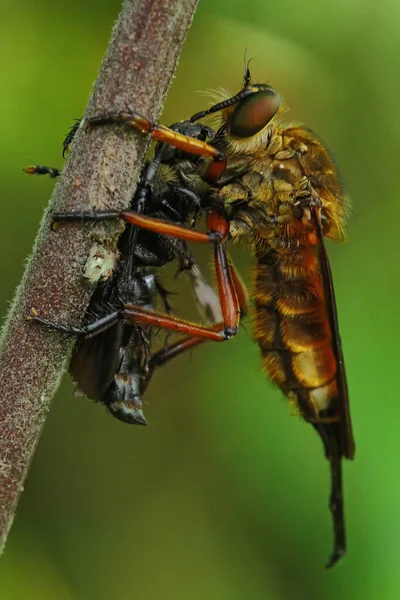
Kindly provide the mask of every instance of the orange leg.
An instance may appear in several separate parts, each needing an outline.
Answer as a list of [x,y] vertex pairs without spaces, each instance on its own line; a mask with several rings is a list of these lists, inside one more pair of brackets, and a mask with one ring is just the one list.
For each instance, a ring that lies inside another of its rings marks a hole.
[[[214,241],[214,261],[216,273],[219,297],[223,321],[210,327],[205,327],[194,324],[182,319],[178,319],[164,314],[146,310],[139,306],[129,305],[124,305],[124,318],[149,324],[195,337],[200,337],[216,341],[224,341],[237,334],[240,315],[238,296],[236,292],[225,244],[223,240],[226,240],[229,232],[229,225],[225,217],[218,210],[214,209],[208,213],[206,221],[210,233],[202,234],[180,226],[169,224],[170,229],[166,231],[165,224],[162,224],[163,228],[162,233],[167,234],[174,228],[179,228],[178,233],[184,239],[194,240],[192,236],[188,239],[187,235],[195,233],[201,236],[208,235],[208,241]],[[209,236],[218,233],[218,237],[213,239]],[[136,218],[134,224],[139,224]],[[206,241],[202,236],[200,241]],[[150,216],[145,218],[151,220]],[[154,219],[152,223],[154,227]]]
[[200,337],[214,341],[224,341],[235,334],[236,330],[231,331],[226,327],[224,322],[213,325],[208,327],[195,324],[183,319],[170,316],[166,314],[150,310],[147,310],[140,306],[127,304],[124,304],[124,307],[120,314],[121,318],[129,322],[136,323],[136,322],[196,337]]
[[[240,316],[238,296],[236,292],[232,275],[225,243],[214,242],[214,259],[218,289],[218,294],[222,312],[223,322],[208,327],[200,326],[182,319],[176,318],[165,314],[147,310],[140,306],[125,304],[122,313],[123,319],[136,321],[165,329],[182,333],[197,338],[203,338],[215,341],[224,341],[236,335]],[[207,224],[212,231],[219,233],[222,239],[227,235],[228,223],[217,211],[211,211],[207,220]]]
[[[166,235],[170,235],[184,240],[214,243],[214,259],[218,288],[218,293],[223,321],[208,327],[198,325],[159,312],[147,310],[140,306],[125,304],[122,309],[115,314],[106,318],[107,323],[102,320],[102,330],[120,318],[133,322],[137,321],[165,329],[182,333],[192,337],[201,338],[217,341],[224,341],[235,335],[237,331],[244,294],[242,284],[238,287],[240,302],[235,287],[235,281],[240,281],[235,271],[232,276],[232,269],[227,252],[225,243],[229,232],[229,225],[225,217],[216,209],[212,209],[207,216],[207,225],[209,233],[198,232],[184,226],[145,216],[133,211],[125,211],[121,213],[106,211],[99,213],[71,213],[55,215],[56,220],[98,220],[122,218],[135,225]],[[42,319],[37,315],[33,315],[33,319],[52,328],[53,324]],[[96,335],[98,325],[94,322],[90,327],[90,336]],[[72,332],[76,335],[89,333],[88,328],[80,332],[76,329]],[[244,312],[247,308],[243,304]]]
[[134,128],[143,133],[149,133],[154,141],[165,143],[190,154],[203,156],[212,158],[218,161],[224,161],[224,155],[214,147],[203,141],[185,135],[151,120],[136,112],[126,113],[128,112],[122,112],[105,116],[93,117],[87,120],[87,127],[115,123],[122,123]]
[[213,209],[208,213],[206,221],[209,232],[203,233],[184,226],[143,215],[134,211],[125,211],[121,213],[114,211],[104,211],[96,213],[69,213],[55,215],[55,220],[64,221],[95,220],[93,221],[116,219],[121,218],[134,225],[165,235],[169,235],[183,240],[214,243],[214,261],[217,279],[218,293],[223,321],[211,326],[202,326],[165,314],[145,309],[141,306],[126,304],[120,309],[100,320],[82,329],[60,326],[41,318],[34,311],[32,319],[46,326],[77,335],[95,336],[99,332],[111,326],[121,318],[131,322],[139,322],[169,330],[182,333],[194,338],[201,338],[216,341],[224,341],[237,334],[240,312],[245,314],[247,310],[246,293],[240,278],[229,259],[225,243],[229,233],[229,224],[225,216],[218,209]]
[[219,291],[220,298],[226,298],[226,302],[230,305],[232,294],[230,290],[234,290],[237,296],[241,314],[246,315],[248,311],[248,296],[246,288],[239,274],[225,250],[217,250],[219,244],[227,239],[229,231],[229,225],[225,218],[218,210],[214,209],[209,212],[207,219],[208,232],[200,232],[188,227],[152,217],[130,210],[121,212],[115,211],[100,211],[89,213],[56,213],[53,218],[54,222],[65,221],[96,221],[121,219],[129,223],[150,231],[188,241],[203,243],[216,243],[215,253],[220,255],[218,260],[215,256],[215,264],[217,269],[219,264],[222,270],[219,277],[217,272],[217,281],[229,279],[230,283]]
[[237,295],[241,316],[246,316],[248,312],[248,292],[246,287],[241,277],[232,261],[228,255],[229,268],[230,268],[233,284]]
[[122,219],[129,223],[148,230],[150,231],[188,241],[203,243],[218,242],[224,238],[219,231],[212,231],[208,233],[196,231],[189,227],[184,226],[140,214],[133,211],[125,211],[120,214]]
[[71,221],[75,222],[84,221],[92,221],[96,222],[106,220],[108,221],[121,219],[129,223],[145,229],[151,231],[184,240],[202,243],[219,242],[227,236],[228,230],[223,236],[217,229],[208,233],[196,231],[189,227],[177,224],[160,219],[144,215],[133,210],[129,210],[121,212],[104,210],[105,211],[87,212],[55,213],[52,220],[56,222]]
[[[133,323],[137,322],[185,334],[193,338],[199,338],[217,341],[224,341],[237,334],[240,312],[236,293],[233,286],[224,244],[216,245],[216,267],[223,322],[208,326],[201,326],[182,319],[154,311],[145,309],[141,306],[129,304],[124,304],[122,308],[82,328],[60,325],[44,319],[37,314],[36,310],[32,309],[30,319],[47,327],[69,334],[78,336],[83,335],[88,338],[95,337],[122,319]],[[229,269],[225,270],[224,266],[228,264]],[[226,297],[221,295],[225,293]]]
[[[214,261],[216,273],[219,299],[220,300],[223,322],[207,327],[197,325],[182,319],[175,318],[165,314],[147,310],[140,306],[125,304],[122,313],[123,319],[141,322],[153,326],[157,326],[161,328],[182,333],[195,338],[203,338],[215,341],[224,341],[236,335],[238,327],[240,315],[238,296],[236,292],[235,287],[225,243],[229,230],[229,225],[225,217],[218,210],[212,209],[207,216],[207,226],[211,233],[219,233],[219,239],[214,240]],[[180,226],[179,234],[183,236],[183,230]],[[167,233],[164,226],[163,233]],[[208,237],[209,242],[213,240]]]

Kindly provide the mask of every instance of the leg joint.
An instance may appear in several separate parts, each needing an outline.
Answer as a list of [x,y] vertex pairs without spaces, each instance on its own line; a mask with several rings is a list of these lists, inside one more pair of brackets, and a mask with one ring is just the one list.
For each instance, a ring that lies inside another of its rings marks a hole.
[[226,341],[236,336],[238,331],[238,327],[237,326],[233,327],[228,327],[226,325],[221,333],[221,341]]

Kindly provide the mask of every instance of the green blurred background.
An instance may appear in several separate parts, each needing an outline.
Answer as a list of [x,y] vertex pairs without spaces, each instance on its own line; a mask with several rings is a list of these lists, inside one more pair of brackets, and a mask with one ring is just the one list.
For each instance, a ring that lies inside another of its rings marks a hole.
[[[262,0],[202,0],[190,32],[166,103],[163,122],[173,122],[207,106],[209,100],[196,92],[221,86],[237,90],[242,80],[244,49],[253,57],[252,69],[255,80],[268,80],[281,92],[291,109],[288,118],[303,121],[316,130],[334,154],[354,206],[346,244],[329,245],[348,375],[357,447],[356,461],[344,466],[349,553],[331,573],[322,569],[333,544],[328,507],[328,469],[319,440],[310,426],[293,417],[280,393],[266,382],[260,368],[258,350],[246,331],[224,346],[210,344],[158,372],[147,395],[148,429],[129,427],[111,418],[102,407],[72,396],[72,384],[67,376],[55,399],[31,469],[4,557],[0,561],[0,597],[5,600],[64,599],[216,600],[369,599],[393,600],[400,597],[400,529],[399,438],[400,418],[398,349],[399,321],[399,117],[400,5],[395,1],[350,0],[266,2]],[[1,139],[0,143],[1,229],[0,239],[1,309],[5,315],[53,185],[49,179],[29,179],[20,169],[33,162],[61,166],[60,144],[73,119],[83,112],[121,3],[114,0],[36,0],[18,0],[1,6],[0,35],[0,99]],[[235,248],[235,259],[245,277],[252,259],[245,249]]]

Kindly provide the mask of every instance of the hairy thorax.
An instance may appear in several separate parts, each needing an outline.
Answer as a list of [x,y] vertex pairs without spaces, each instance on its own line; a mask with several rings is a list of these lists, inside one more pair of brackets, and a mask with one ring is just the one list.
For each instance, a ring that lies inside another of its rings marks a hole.
[[334,163],[328,153],[314,133],[303,127],[279,127],[272,128],[265,143],[257,147],[247,148],[245,144],[232,146],[227,168],[221,188],[212,194],[214,199],[224,204],[231,212],[231,234],[234,239],[242,235],[249,236],[257,246],[268,245],[276,249],[295,248],[312,230],[310,223],[310,205],[320,206],[325,236],[338,240],[342,239],[344,234],[344,221],[346,217],[346,203]]

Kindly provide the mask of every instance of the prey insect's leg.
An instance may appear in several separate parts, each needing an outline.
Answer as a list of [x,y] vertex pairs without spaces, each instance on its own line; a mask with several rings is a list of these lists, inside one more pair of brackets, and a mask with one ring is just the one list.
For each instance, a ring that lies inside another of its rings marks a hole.
[[172,310],[171,304],[169,302],[168,298],[172,293],[167,290],[161,283],[157,277],[155,279],[155,285],[158,293],[161,298],[162,302],[164,306],[164,309],[167,314],[171,314]]
[[28,319],[50,329],[55,330],[68,335],[77,337],[81,336],[90,339],[102,333],[113,326],[121,320],[121,315],[120,311],[115,311],[82,327],[69,326],[53,322],[53,321],[40,317],[36,309],[32,308],[31,310],[31,314]]
[[[144,176],[142,178],[135,196],[135,206],[137,214],[142,214],[145,210],[151,189],[150,185],[162,160],[165,148],[161,143],[156,151],[152,161],[147,165]],[[129,279],[133,269],[133,262],[137,245],[139,233],[139,227],[132,226],[134,227],[130,227],[129,240],[129,246],[130,250],[127,256],[127,259],[124,264],[124,270],[125,276]]]
[[172,359],[197,346],[206,341],[206,338],[186,337],[155,353],[150,359],[148,367],[151,372],[156,368],[164,365]]
[[[58,178],[61,174],[61,170],[51,167],[39,165],[30,166],[23,169],[24,172],[31,175],[44,175],[48,174],[52,178]],[[69,149],[71,143],[76,133],[80,126],[81,120],[79,119],[70,129],[68,133],[63,142],[63,153],[62,151],[63,158],[65,158],[65,154]]]
[[75,124],[71,127],[63,142],[62,147],[63,145],[63,150],[62,154],[64,159],[67,151],[69,151],[70,147],[71,144],[78,130],[81,125],[82,119],[77,119]]
[[184,353],[205,342],[206,338],[186,337],[155,353],[151,358],[147,366],[148,370],[148,374],[142,381],[140,389],[141,394],[144,394],[154,373],[155,369],[164,365],[174,358]]
[[30,166],[23,169],[24,172],[30,175],[47,175],[47,174],[52,178],[56,178],[60,176],[61,172],[59,169],[46,166],[38,165],[34,165],[36,166]]

